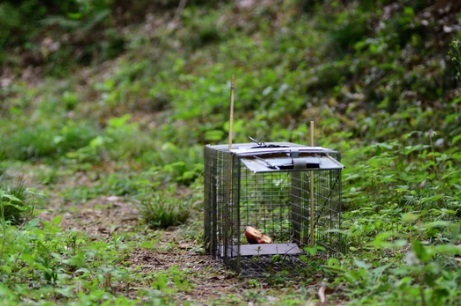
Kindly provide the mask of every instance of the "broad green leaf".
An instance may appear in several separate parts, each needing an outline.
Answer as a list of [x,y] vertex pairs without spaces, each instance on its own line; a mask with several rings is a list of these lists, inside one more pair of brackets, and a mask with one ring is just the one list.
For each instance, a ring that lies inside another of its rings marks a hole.
[[423,262],[428,262],[431,258],[431,256],[427,251],[425,247],[420,241],[416,240],[415,239],[412,243],[412,247],[418,259]]

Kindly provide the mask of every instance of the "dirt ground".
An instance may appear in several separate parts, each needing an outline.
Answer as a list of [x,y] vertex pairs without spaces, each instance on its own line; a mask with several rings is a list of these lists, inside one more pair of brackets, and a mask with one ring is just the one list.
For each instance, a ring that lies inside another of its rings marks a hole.
[[[143,248],[136,248],[128,257],[128,266],[137,272],[146,275],[167,270],[174,266],[180,271],[187,271],[187,280],[190,285],[187,290],[175,292],[173,297],[179,306],[187,301],[197,304],[207,305],[209,301],[230,295],[239,296],[247,282],[225,268],[220,261],[216,260],[205,254],[197,241],[192,241],[183,237],[183,230],[179,227],[173,227],[163,231],[158,231],[160,237],[159,244],[151,249]],[[109,238],[115,233],[128,232],[137,230],[141,221],[139,212],[132,203],[128,203],[122,197],[110,196],[97,198],[76,206],[71,206],[64,208],[57,203],[52,211],[42,213],[41,218],[45,220],[49,220],[58,213],[63,216],[60,226],[66,230],[73,230],[86,232],[93,239],[104,240]],[[130,284],[129,295],[135,295],[139,284]],[[155,231],[144,226],[143,230]],[[126,288],[119,288],[126,294]]]

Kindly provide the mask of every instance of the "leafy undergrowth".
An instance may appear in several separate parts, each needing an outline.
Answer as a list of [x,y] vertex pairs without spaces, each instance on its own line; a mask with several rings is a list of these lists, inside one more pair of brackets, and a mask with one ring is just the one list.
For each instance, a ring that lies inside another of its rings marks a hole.
[[[458,4],[448,1],[331,1],[246,1],[206,3],[191,1],[182,11],[168,1],[156,1],[153,7],[135,6],[125,15],[115,14],[108,2],[91,7],[80,16],[45,18],[42,31],[30,40],[29,51],[18,55],[16,47],[1,76],[0,167],[1,241],[0,296],[5,304],[71,304],[80,305],[111,304],[302,305],[319,302],[318,290],[325,287],[330,304],[374,305],[460,305],[460,277],[460,163],[461,119],[458,76],[460,57]],[[343,231],[348,252],[320,262],[312,260],[304,279],[291,280],[282,275],[271,279],[239,279],[206,255],[202,247],[203,209],[203,144],[227,141],[229,80],[236,76],[235,142],[247,142],[249,136],[266,141],[308,142],[307,120],[316,120],[316,144],[338,150],[346,167],[343,174]],[[17,60],[39,53],[40,63]],[[70,41],[62,41],[62,33],[70,29]],[[100,30],[91,40],[88,32]]]

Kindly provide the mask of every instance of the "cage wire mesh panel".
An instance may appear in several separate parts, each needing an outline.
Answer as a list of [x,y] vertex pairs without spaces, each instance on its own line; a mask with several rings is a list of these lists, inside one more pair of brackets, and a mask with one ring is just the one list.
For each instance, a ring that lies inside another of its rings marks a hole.
[[[261,276],[267,273],[289,270],[298,270],[303,263],[300,259],[305,247],[309,245],[311,222],[310,216],[311,198],[314,202],[314,229],[315,243],[324,247],[328,254],[342,251],[343,247],[339,230],[341,221],[341,171],[343,167],[339,162],[339,154],[332,150],[316,147],[307,147],[289,143],[272,143],[268,145],[242,144],[234,144],[230,152],[225,145],[205,146],[205,203],[204,234],[206,250],[215,257],[222,259],[225,264],[243,276]],[[244,234],[247,226],[255,227],[272,238],[272,244],[249,244]],[[310,193],[311,179],[313,186],[313,198]]]

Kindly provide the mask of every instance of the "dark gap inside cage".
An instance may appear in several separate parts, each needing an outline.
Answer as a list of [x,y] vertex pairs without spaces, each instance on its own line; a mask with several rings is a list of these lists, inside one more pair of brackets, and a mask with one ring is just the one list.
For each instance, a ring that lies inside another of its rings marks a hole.
[[[323,247],[329,255],[342,251],[342,238],[340,234],[341,184],[341,170],[343,166],[339,162],[339,154],[328,149],[307,147],[282,142],[279,147],[268,148],[268,152],[253,149],[246,144],[234,145],[233,150],[229,151],[223,146],[206,146],[205,151],[205,245],[210,254],[222,260],[228,266],[244,276],[260,276],[269,271],[277,271],[303,265],[299,258],[305,254],[304,248],[310,245],[311,228],[314,228],[315,244]],[[250,244],[245,235],[245,230],[249,225],[271,237],[272,244]],[[314,206],[314,219],[311,218],[311,206]]]

